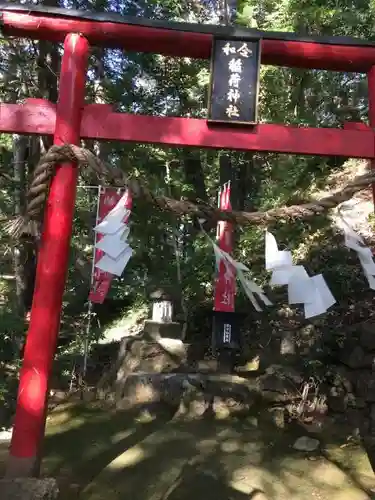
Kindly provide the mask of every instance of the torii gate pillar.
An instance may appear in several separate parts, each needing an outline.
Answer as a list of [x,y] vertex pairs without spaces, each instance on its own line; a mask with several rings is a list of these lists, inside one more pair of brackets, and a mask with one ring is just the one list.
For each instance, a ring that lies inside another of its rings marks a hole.
[[[66,164],[58,167],[52,181],[44,218],[44,227],[39,251],[34,295],[20,378],[16,411],[8,465],[6,475],[14,477],[38,475],[40,448],[45,427],[46,403],[48,395],[48,383],[58,337],[61,310],[67,270],[78,174],[76,165]],[[65,143],[78,144],[80,139],[81,118],[84,105],[85,90],[89,45],[86,39],[78,34],[68,34],[65,39],[61,68],[54,138],[54,144],[61,145]]]
[[[368,115],[370,128],[374,131],[375,129],[375,65],[370,68],[367,74],[368,80],[368,102],[369,108]],[[372,169],[375,169],[375,159],[371,159],[370,164]],[[373,198],[375,204],[375,183],[372,186]]]

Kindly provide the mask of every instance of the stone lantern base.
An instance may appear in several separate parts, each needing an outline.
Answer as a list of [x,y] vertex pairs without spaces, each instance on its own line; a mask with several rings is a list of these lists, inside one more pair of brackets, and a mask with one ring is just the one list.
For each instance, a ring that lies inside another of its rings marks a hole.
[[182,334],[182,325],[177,322],[169,322],[167,323],[150,320],[145,320],[144,331],[151,339],[156,340],[160,338],[166,338],[177,339],[181,340]]

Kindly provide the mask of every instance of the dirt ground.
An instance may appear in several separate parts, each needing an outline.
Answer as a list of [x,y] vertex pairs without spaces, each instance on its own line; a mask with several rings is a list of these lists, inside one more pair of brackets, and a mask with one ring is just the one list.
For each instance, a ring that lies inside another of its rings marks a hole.
[[[48,418],[43,474],[59,478],[63,500],[76,498],[82,500],[121,500],[129,498],[133,500],[204,500],[209,497],[218,500],[364,500],[372,498],[371,489],[375,488],[375,479],[363,449],[349,440],[346,432],[337,428],[328,430],[320,435],[321,447],[317,452],[308,453],[295,451],[292,447],[296,437],[307,434],[301,430],[285,431],[263,422],[261,415],[238,419],[213,418],[196,420],[176,418],[164,413],[156,417],[138,410],[114,413],[92,405],[66,404],[55,409]],[[0,447],[0,463],[4,464],[8,446],[3,443]]]

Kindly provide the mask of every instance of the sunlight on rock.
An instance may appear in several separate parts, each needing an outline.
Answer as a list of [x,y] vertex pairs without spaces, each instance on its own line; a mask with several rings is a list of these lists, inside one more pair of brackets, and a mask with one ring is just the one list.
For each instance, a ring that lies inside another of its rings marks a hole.
[[325,484],[335,486],[340,486],[345,483],[347,479],[347,475],[337,467],[331,464],[323,462],[315,466],[311,472],[311,478],[321,484]]
[[260,362],[260,357],[261,356],[257,355],[255,357],[246,363],[244,367],[244,371],[255,371],[259,370]]
[[68,422],[72,419],[72,413],[71,413],[68,408],[66,411],[52,412],[49,414],[47,418],[48,426],[57,426],[62,425]]
[[123,440],[124,439],[128,438],[134,431],[134,429],[130,429],[116,433],[113,437],[112,435],[111,442],[112,444],[116,444]]
[[250,416],[247,420],[247,423],[252,427],[258,427],[259,423],[258,418],[254,416]]
[[230,411],[227,406],[220,404],[215,404],[215,415],[218,420],[223,420],[227,419],[230,415]]
[[262,476],[264,471],[260,468],[255,467],[251,465],[248,465],[243,467],[238,468],[232,473],[231,480],[231,484],[233,488],[237,490],[245,493],[249,493],[249,488],[258,487],[260,486],[262,482],[259,478]]
[[279,464],[281,469],[286,470],[292,471],[294,473],[303,475],[312,463],[313,462],[310,462],[304,458],[300,459],[296,459],[295,457],[286,455],[286,456],[281,458],[278,461]]
[[150,423],[156,420],[156,416],[151,414],[152,413],[148,410],[142,410],[138,416],[135,418],[136,422],[143,424]]
[[264,492],[255,490],[252,493],[251,491],[252,496],[252,500],[270,500],[270,497],[266,496]]
[[258,500],[284,499],[284,497],[287,493],[287,489],[280,479],[269,471],[261,467],[244,467],[235,471],[229,484],[232,489],[235,490],[243,495],[249,495],[251,499]]
[[293,490],[297,490],[299,488],[303,489],[310,490],[314,488],[314,484],[309,475],[308,470],[304,470],[304,467],[299,464],[300,466],[298,471],[296,467],[293,471],[282,469],[280,473],[280,479],[287,489]]
[[148,456],[142,447],[138,445],[126,451],[122,454],[117,457],[106,467],[107,470],[112,471],[121,469],[138,464]]
[[239,450],[240,449],[240,445],[238,441],[236,440],[227,440],[221,444],[221,450],[227,453],[232,453]]
[[[248,485],[244,483],[239,483],[235,480],[234,480],[229,483],[232,489],[240,493],[247,495],[251,493],[254,489],[253,487]],[[247,475],[249,472],[250,471],[247,471]]]
[[330,500],[370,500],[371,496],[370,498],[364,491],[361,491],[356,488],[352,487],[353,488],[347,488],[343,491],[339,492],[333,492],[330,496]]
[[74,416],[76,417],[64,420],[60,422],[54,421],[53,422],[49,421],[47,422],[46,435],[53,435],[55,436],[80,427],[84,425],[87,421],[87,419],[83,417]]
[[264,493],[259,487],[252,488],[237,487],[232,484],[231,487],[232,485],[233,491],[234,490],[243,495],[250,495],[251,500],[271,500],[271,498]]

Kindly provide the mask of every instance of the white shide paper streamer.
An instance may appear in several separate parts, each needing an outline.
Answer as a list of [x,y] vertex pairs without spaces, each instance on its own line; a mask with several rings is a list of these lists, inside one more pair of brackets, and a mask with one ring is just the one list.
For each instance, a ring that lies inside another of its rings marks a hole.
[[258,301],[262,301],[265,305],[270,306],[272,303],[263,292],[262,288],[257,285],[250,277],[250,271],[247,266],[235,260],[226,252],[219,248],[206,232],[204,230],[202,226],[204,220],[200,219],[201,229],[203,233],[212,245],[215,257],[216,267],[219,271],[220,267],[220,262],[223,261],[226,267],[226,272],[231,276],[234,274],[239,281],[244,291],[244,292],[258,312],[263,311]]
[[336,302],[326,283],[322,274],[310,277],[304,267],[300,265],[294,265],[291,252],[287,250],[279,250],[276,239],[270,232],[266,231],[265,236],[265,260],[266,270],[272,271],[270,285],[277,286],[288,285],[288,301],[289,305],[298,304],[303,304],[304,308],[305,318],[311,318],[323,314]]
[[96,243],[96,247],[104,252],[102,258],[94,266],[103,271],[117,276],[121,276],[132,255],[132,250],[127,241],[130,230],[126,222],[130,215],[130,211],[124,205],[127,195],[126,191],[122,197],[115,206],[94,229],[96,232],[100,233],[104,236]]
[[364,241],[360,235],[356,233],[346,220],[341,215],[341,222],[340,226],[344,232],[345,238],[345,246],[350,249],[354,250],[356,252],[362,267],[364,273],[371,289],[375,291],[375,263],[374,263],[372,251],[366,246]]

